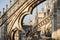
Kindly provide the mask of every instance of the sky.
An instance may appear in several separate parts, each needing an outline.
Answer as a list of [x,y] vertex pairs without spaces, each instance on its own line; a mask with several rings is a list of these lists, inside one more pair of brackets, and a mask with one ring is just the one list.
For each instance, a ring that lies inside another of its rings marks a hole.
[[[0,0],[0,10],[2,13],[2,9],[5,8],[6,11],[6,4],[8,4],[8,9],[10,5],[10,0]],[[25,16],[24,21],[22,21],[26,24],[27,24],[27,20],[30,20],[28,19],[33,20],[34,18],[34,16],[36,12],[36,8],[35,7],[32,13],[32,14]],[[45,6],[46,2],[44,2],[42,3],[37,6],[38,8],[38,12],[40,12],[42,7],[45,7],[46,5]],[[13,5],[13,0],[12,3]]]
[[2,11],[2,9],[6,7],[6,4],[9,4],[9,0],[0,0],[0,11]]
[[[1,13],[4,7],[6,11],[6,5],[7,3],[9,9],[10,4],[10,0],[0,0],[0,9]],[[13,5],[13,0],[12,3]]]

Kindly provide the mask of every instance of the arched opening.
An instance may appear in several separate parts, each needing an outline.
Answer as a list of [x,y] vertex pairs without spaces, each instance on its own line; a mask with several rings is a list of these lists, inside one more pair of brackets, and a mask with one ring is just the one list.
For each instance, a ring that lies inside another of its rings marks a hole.
[[[47,36],[45,35],[45,32],[48,32],[49,31],[50,34],[49,34],[51,38],[51,33],[53,32],[51,30],[52,30],[52,24],[50,19],[48,19],[51,13],[51,11],[52,9],[51,9],[50,4],[49,5],[46,5],[46,2],[44,2],[40,4],[34,8],[32,14],[28,15],[24,17],[22,24],[23,23],[23,28],[27,32],[28,31],[29,32],[29,29],[30,31],[34,31],[30,34],[35,33],[34,35],[36,34],[36,35],[39,34],[38,36],[41,35],[41,36]],[[45,21],[46,23],[44,24],[44,22],[42,22],[42,21],[47,19],[48,20],[48,22]],[[41,22],[41,25],[36,25],[39,24]],[[38,33],[35,33],[35,31]],[[39,32],[41,32],[41,34]],[[40,26],[43,25],[43,26]],[[45,19],[45,18],[47,18]],[[29,27],[29,26],[31,26]],[[24,27],[26,27],[24,28]],[[52,4],[51,4],[52,5]],[[50,21],[49,20],[50,20]],[[31,28],[30,28],[31,27]],[[34,30],[35,30],[35,31]],[[47,35],[48,35],[48,34]],[[33,40],[34,40],[34,39]]]
[[[34,40],[36,38],[36,40],[40,39],[39,35],[40,36],[40,32],[41,32],[42,36],[44,35],[46,29],[47,30],[47,28],[48,26],[46,27],[46,24],[44,24],[44,26],[36,25],[39,24],[41,22],[41,25],[44,23],[44,22],[43,23],[41,21],[45,19],[45,17],[47,17],[46,19],[48,18],[48,15],[47,16],[46,9],[44,9],[47,6],[45,5],[46,2],[43,2],[43,3],[38,5],[37,7],[34,8],[33,13],[29,15],[24,16],[24,18],[22,19],[23,21],[22,21],[22,28],[23,28],[26,34],[29,33],[29,36],[27,37],[27,40],[30,35],[32,37],[32,40]],[[18,31],[19,32],[18,35],[21,35],[19,37],[20,40],[24,40],[22,39],[23,38],[23,35],[25,35],[26,38],[26,35],[25,34],[23,34],[23,32],[20,31],[20,32]],[[32,14],[34,15],[31,17]],[[44,6],[42,6],[44,4]],[[29,32],[31,32],[30,34]],[[41,8],[39,9],[39,8]],[[40,9],[42,9],[40,10]],[[36,13],[34,14],[34,13]],[[33,17],[33,16],[35,16]],[[48,20],[50,20],[48,19]],[[26,21],[24,22],[24,21]],[[29,22],[27,23],[27,22]],[[41,29],[40,28],[41,27]],[[40,6],[39,5],[40,5]],[[39,6],[39,7],[38,7]],[[42,7],[41,6],[42,6]],[[31,18],[30,18],[31,17]],[[46,28],[45,27],[46,27]],[[39,29],[40,29],[40,30]],[[15,34],[14,34],[15,35]],[[32,34],[32,35],[31,35]],[[15,37],[15,36],[14,36]],[[15,39],[15,38],[14,38]],[[33,38],[34,38],[34,39]],[[17,40],[18,40],[18,39]]]

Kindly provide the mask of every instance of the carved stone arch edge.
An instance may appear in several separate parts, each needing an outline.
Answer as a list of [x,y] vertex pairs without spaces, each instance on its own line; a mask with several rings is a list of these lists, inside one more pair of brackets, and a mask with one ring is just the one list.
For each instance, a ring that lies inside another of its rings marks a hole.
[[42,0],[44,1],[40,0],[42,1],[38,1],[32,5],[31,4],[28,10],[30,13],[31,15],[32,13],[34,8],[36,7],[41,3],[47,0]]
[[[42,1],[38,0],[36,2],[29,6],[27,11],[23,12],[22,15],[21,14],[18,20],[18,22],[19,30],[23,30],[22,25],[23,27],[22,23],[23,24],[22,22],[23,20],[26,15],[32,14],[33,9],[41,3],[47,0],[42,0],[44,1],[40,0]],[[20,21],[20,25],[19,23]]]
[[8,39],[10,40],[14,40],[15,33],[20,30],[16,27],[12,30],[11,31],[9,35],[8,34]]
[[24,31],[22,27],[23,22],[22,24],[22,22],[25,16],[30,14],[27,14],[30,12],[26,11],[22,13],[20,17],[19,15],[18,23],[18,27],[20,28],[17,29]]

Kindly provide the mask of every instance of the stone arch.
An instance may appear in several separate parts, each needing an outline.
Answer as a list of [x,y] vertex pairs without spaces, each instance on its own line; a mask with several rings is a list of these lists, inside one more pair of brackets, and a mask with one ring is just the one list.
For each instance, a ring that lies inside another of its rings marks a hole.
[[[20,29],[22,26],[22,22],[23,18],[27,15],[32,14],[33,9],[38,5],[43,2],[47,0],[45,0],[39,1],[39,0],[35,2],[31,5],[29,5],[28,10],[24,11],[26,12],[21,13],[21,14],[18,20],[18,25]],[[20,25],[19,23],[20,21]]]
[[[22,25],[22,21],[25,16],[30,14],[30,12],[31,14],[33,10],[36,6],[45,1],[46,0],[39,1],[41,0],[36,0],[35,2],[28,6],[28,10],[21,12],[21,13],[18,20],[18,27],[20,27],[13,30],[10,32],[11,40],[14,40],[15,33],[19,30],[23,30]],[[19,23],[20,21],[20,25]],[[12,36],[11,37],[11,35],[12,35]]]

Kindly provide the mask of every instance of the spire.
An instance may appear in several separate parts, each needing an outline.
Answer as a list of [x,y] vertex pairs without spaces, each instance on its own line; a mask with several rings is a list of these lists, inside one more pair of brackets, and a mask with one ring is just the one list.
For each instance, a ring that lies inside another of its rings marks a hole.
[[44,4],[42,2],[42,6],[41,11],[44,12]]
[[41,11],[44,12],[44,9],[43,6]]
[[38,7],[36,7],[36,14],[38,14]]
[[36,16],[38,19],[38,7],[36,7]]
[[49,7],[49,0],[46,0],[46,15],[47,17],[49,13],[48,13],[50,5]]
[[52,10],[53,8],[53,0],[51,0],[50,3],[49,7],[50,5],[50,12],[54,11]]
[[49,1],[47,0],[46,0],[46,7],[47,9],[49,5]]
[[36,11],[35,18],[35,25],[38,24],[38,7],[36,7]]

